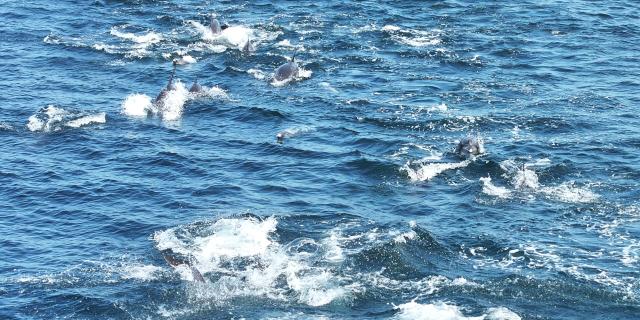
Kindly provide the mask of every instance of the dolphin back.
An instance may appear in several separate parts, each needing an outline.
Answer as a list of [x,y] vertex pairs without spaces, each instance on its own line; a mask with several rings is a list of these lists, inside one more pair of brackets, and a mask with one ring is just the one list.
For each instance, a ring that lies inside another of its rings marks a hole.
[[288,62],[277,69],[274,76],[275,80],[280,81],[290,78],[294,77],[297,73],[298,71],[298,67],[297,63],[293,62]]

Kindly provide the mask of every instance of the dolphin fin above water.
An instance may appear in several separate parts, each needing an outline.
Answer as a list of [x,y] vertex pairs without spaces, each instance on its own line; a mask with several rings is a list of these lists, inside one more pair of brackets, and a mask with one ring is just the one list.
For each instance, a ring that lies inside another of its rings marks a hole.
[[174,90],[176,89],[174,83],[173,85],[173,80],[175,75],[177,64],[177,63],[174,59],[173,64],[173,69],[171,75],[170,75],[168,83],[166,87],[162,89],[158,95],[155,100],[155,103],[160,103],[167,95],[169,91]]
[[242,52],[245,53],[250,53],[255,51],[255,48],[252,43],[251,39],[248,39],[244,46],[243,45]]
[[193,84],[189,90],[190,93],[202,93],[204,90],[202,86],[198,83],[198,79],[196,78]]

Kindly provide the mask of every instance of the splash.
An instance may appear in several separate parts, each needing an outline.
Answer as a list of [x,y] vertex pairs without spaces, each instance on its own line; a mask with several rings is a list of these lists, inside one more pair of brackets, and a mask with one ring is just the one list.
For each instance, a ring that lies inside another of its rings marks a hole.
[[[278,300],[287,300],[294,297],[298,302],[313,306],[322,306],[343,298],[349,293],[348,287],[341,286],[341,278],[320,261],[328,259],[319,251],[308,252],[305,248],[319,245],[314,239],[300,239],[290,244],[278,243],[274,235],[277,225],[275,217],[261,220],[252,217],[219,219],[195,235],[179,236],[180,230],[170,229],[153,234],[157,248],[161,250],[169,249],[176,252],[193,257],[195,266],[204,274],[216,274],[218,279],[209,284],[213,289],[198,293],[200,299],[213,299],[224,301],[242,296],[261,296]],[[189,275],[185,272],[179,274],[188,281]],[[296,243],[307,244],[302,246],[292,245]]]
[[407,319],[416,320],[519,320],[522,318],[508,309],[503,307],[493,308],[489,309],[487,314],[475,317],[468,317],[464,316],[461,310],[458,306],[441,302],[437,302],[433,304],[422,304],[413,301],[394,307],[400,312],[395,318],[401,320]]
[[310,78],[311,77],[313,72],[311,70],[307,70],[299,66],[298,72],[295,76],[278,81],[274,78],[271,83],[274,87],[281,87],[286,85],[294,81],[298,81]]
[[71,110],[71,111],[52,105],[46,106],[33,115],[28,118],[27,128],[33,132],[39,131],[44,132],[61,131],[66,127],[71,128],[77,128],[93,124],[100,124],[106,122],[106,115],[104,112],[92,114],[88,114],[83,112]]
[[184,110],[184,105],[189,97],[189,93],[185,85],[179,80],[174,81],[175,89],[168,92],[165,98],[157,103],[159,112],[157,113],[166,121],[175,121],[181,118],[182,114]]
[[491,196],[495,196],[501,198],[506,198],[510,197],[511,193],[511,191],[510,191],[504,187],[500,187],[493,185],[490,175],[486,177],[481,177],[479,180],[483,183],[483,187],[482,191],[486,194]]
[[297,136],[301,134],[312,132],[316,130],[316,128],[307,126],[302,126],[300,127],[294,127],[288,128],[278,133],[277,136],[283,138],[291,138]]
[[441,32],[440,30],[426,31],[411,29],[404,29],[400,27],[393,25],[385,25],[382,30],[390,35],[391,39],[399,43],[404,44],[415,47],[431,46],[438,45],[442,43],[442,41],[439,36]]
[[151,97],[145,94],[139,94],[131,94],[127,96],[121,105],[122,113],[128,116],[135,117],[145,117],[152,113],[156,113],[157,110],[153,104]]
[[407,173],[411,181],[418,182],[427,181],[432,179],[444,171],[461,168],[468,166],[471,162],[471,160],[464,160],[464,161],[452,163],[431,163],[421,164],[417,169],[413,169],[410,165],[410,161],[402,167],[401,170]]
[[124,27],[117,27],[113,26],[110,31],[110,34],[119,38],[131,41],[140,44],[149,45],[157,43],[162,40],[162,36],[152,31],[141,35],[137,35],[133,33],[125,32],[120,31]]
[[242,50],[247,41],[254,39],[254,32],[252,29],[242,26],[233,26],[225,29],[219,34],[213,34],[208,26],[205,26],[196,21],[189,21],[188,23],[199,33],[200,33],[203,40],[223,45],[229,48]]

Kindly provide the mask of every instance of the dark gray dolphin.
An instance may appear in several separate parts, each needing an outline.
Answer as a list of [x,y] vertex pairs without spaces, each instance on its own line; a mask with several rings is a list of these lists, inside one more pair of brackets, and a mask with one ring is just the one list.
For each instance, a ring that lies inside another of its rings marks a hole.
[[455,153],[462,157],[466,158],[480,154],[484,152],[484,149],[482,143],[478,138],[474,137],[465,137],[459,142],[456,148]]
[[173,70],[168,82],[167,86],[161,90],[161,91],[158,95],[155,100],[155,103],[161,103],[163,99],[167,96],[168,92],[176,89],[175,85],[173,83],[173,79],[175,75],[177,63],[174,59],[173,64]]
[[210,28],[211,32],[215,35],[217,35],[221,33],[223,29],[220,24],[218,20],[213,17],[211,17],[210,20]]
[[193,84],[189,90],[190,93],[202,93],[204,90],[202,86],[198,83],[198,80],[197,77]]
[[274,79],[277,81],[281,81],[295,77],[298,74],[299,70],[298,64],[295,61],[295,53],[294,55],[291,60],[291,61],[284,64],[277,68],[274,75]]
[[182,258],[177,257],[173,252],[173,251],[168,249],[163,251],[162,252],[163,257],[167,263],[171,266],[175,268],[181,265],[185,265],[189,267],[192,273],[194,281],[199,282],[206,282],[204,278],[200,272],[187,260]]

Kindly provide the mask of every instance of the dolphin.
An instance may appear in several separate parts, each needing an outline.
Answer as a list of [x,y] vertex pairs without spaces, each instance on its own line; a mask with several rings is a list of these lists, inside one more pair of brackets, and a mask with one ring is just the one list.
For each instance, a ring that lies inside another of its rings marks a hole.
[[196,78],[193,84],[189,90],[190,93],[196,93],[194,94],[202,93],[204,90],[202,86],[198,83],[198,79]]
[[284,143],[285,133],[283,132],[279,132],[278,134],[277,132],[276,139],[277,143],[281,143],[280,144]]
[[218,20],[213,17],[211,17],[210,20],[210,29],[212,33],[212,34],[217,35],[221,33],[223,29],[222,28]]
[[243,45],[242,51],[243,53],[247,53],[248,54],[254,51],[255,51],[255,47],[253,45],[251,41],[251,39],[248,39],[244,46]]
[[299,70],[298,64],[295,61],[295,54],[294,54],[290,62],[288,62],[284,64],[277,68],[274,74],[274,79],[277,81],[281,81],[295,77],[298,74]]
[[172,250],[168,249],[162,251],[163,257],[167,263],[171,266],[175,268],[181,265],[184,265],[190,268],[193,278],[195,282],[202,282],[202,283],[206,282],[204,278],[198,269],[192,265],[189,261],[178,257],[174,254]]
[[456,148],[455,153],[464,158],[467,158],[484,153],[484,148],[481,140],[475,137],[466,137],[461,139]]
[[177,63],[174,59],[173,64],[173,70],[168,82],[167,86],[161,90],[161,91],[156,98],[154,102],[157,103],[161,103],[163,99],[167,96],[168,92],[176,89],[175,85],[173,83],[173,79],[175,75]]

